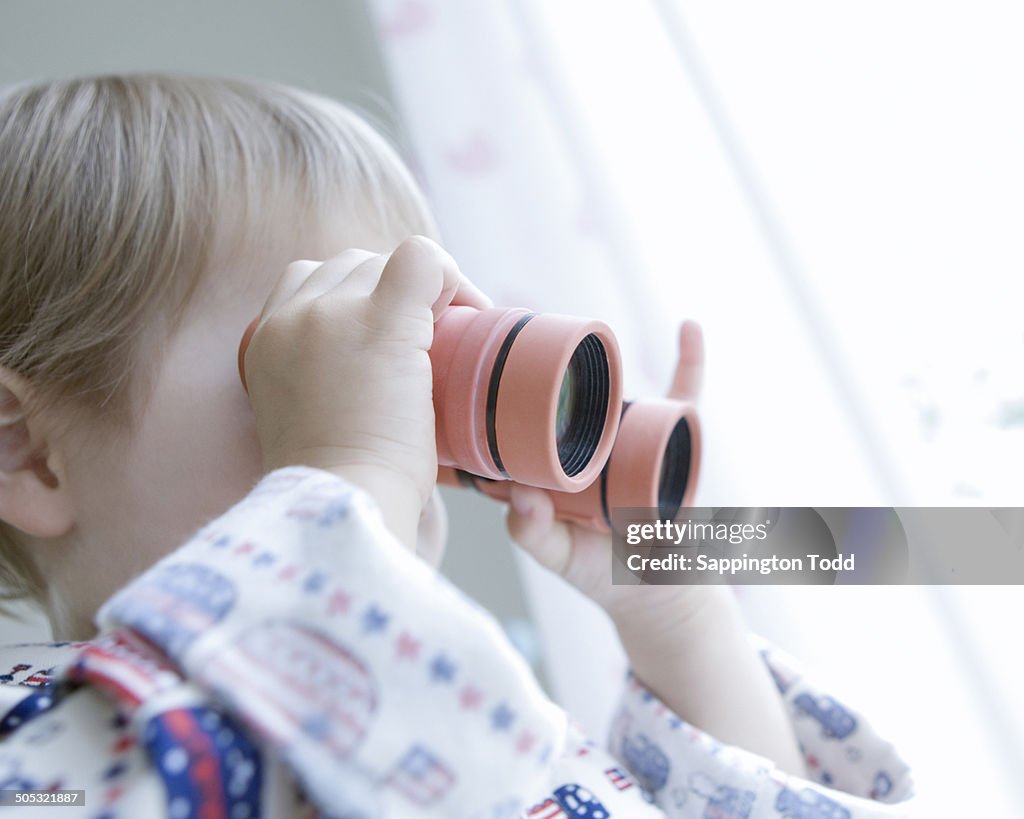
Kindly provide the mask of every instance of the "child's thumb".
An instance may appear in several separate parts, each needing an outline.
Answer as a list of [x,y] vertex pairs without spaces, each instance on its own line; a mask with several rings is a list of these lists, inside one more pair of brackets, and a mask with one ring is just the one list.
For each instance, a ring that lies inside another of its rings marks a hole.
[[507,528],[512,539],[546,568],[562,575],[568,570],[572,551],[572,540],[568,525],[555,519],[553,503],[549,495],[542,490],[514,483],[510,489],[510,505],[506,520]]
[[405,314],[414,309],[428,307],[434,311],[435,316],[450,303],[458,289],[462,275],[454,259],[436,243],[426,237],[414,236],[403,241],[392,253],[384,267],[371,297],[376,306],[389,313]]

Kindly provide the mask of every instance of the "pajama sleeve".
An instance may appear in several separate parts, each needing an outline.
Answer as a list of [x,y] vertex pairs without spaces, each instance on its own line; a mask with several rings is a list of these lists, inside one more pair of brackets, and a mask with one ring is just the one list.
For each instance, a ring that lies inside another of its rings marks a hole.
[[612,727],[609,748],[670,819],[709,817],[725,819],[863,819],[870,817],[904,817],[912,814],[912,785],[909,769],[890,744],[879,736],[863,716],[846,707],[803,678],[793,661],[756,638],[755,643],[782,696],[807,766],[807,779],[787,774],[776,768],[771,761],[735,747],[727,746],[678,717],[631,673]]
[[564,752],[565,715],[547,699],[495,620],[392,538],[368,496],[332,474],[297,466],[269,474],[247,498],[111,598],[98,615],[102,630],[127,629],[159,648],[190,682],[282,759],[314,803],[328,816],[511,817],[521,813],[523,794],[539,789],[552,762]]

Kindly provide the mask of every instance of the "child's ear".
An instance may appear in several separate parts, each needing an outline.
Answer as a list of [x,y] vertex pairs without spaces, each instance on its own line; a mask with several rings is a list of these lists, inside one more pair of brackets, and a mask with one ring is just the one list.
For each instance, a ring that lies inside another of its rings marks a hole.
[[74,508],[60,467],[44,432],[48,427],[40,417],[32,418],[25,409],[30,387],[24,379],[7,369],[0,367],[0,520],[28,535],[37,538],[54,538],[67,533],[74,525]]

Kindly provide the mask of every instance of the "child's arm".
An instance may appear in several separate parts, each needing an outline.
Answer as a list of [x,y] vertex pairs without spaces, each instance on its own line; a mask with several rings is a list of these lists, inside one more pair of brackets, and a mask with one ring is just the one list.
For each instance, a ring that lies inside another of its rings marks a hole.
[[[801,774],[805,771],[791,726],[768,671],[749,645],[746,630],[729,588],[718,586],[640,586],[611,584],[611,537],[555,520],[550,498],[540,490],[515,485],[507,524],[512,537],[548,569],[554,570],[603,607],[615,623],[635,675],[681,717],[721,740],[769,758],[785,771]],[[698,326],[687,322],[680,333],[680,366],[673,389],[674,398],[695,398],[700,385],[703,363],[702,340]]]
[[800,775],[805,773],[793,731],[768,671],[749,644],[745,627],[729,589],[721,586],[611,586],[610,537],[555,521],[549,498],[541,491],[517,486],[508,520],[512,537],[549,569],[555,570],[606,609],[617,629],[635,675],[676,714],[723,742],[735,745],[771,759],[782,770]]

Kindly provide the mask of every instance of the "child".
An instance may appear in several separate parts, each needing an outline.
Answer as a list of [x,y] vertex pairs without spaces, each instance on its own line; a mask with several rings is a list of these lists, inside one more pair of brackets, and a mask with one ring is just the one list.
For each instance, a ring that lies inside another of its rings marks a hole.
[[[492,620],[445,582],[415,552],[437,559],[436,462],[428,355],[434,318],[447,304],[489,305],[434,240],[434,224],[410,176],[379,136],[341,105],[286,88],[262,84],[149,75],[81,79],[10,90],[0,101],[0,575],[10,592],[41,603],[61,644],[10,647],[0,661],[11,673],[0,689],[0,789],[85,790],[90,816],[292,816],[304,811],[337,817],[686,816],[895,816],[910,795],[906,768],[860,719],[799,681],[782,660],[751,651],[730,596],[713,587],[613,587],[608,539],[554,521],[546,494],[525,488],[512,495],[509,530],[534,556],[596,600],[613,617],[633,667],[607,753],[585,740],[540,690]],[[239,337],[254,315],[262,318],[245,357],[248,397],[239,382],[235,358]],[[685,352],[697,358],[700,334],[692,325],[683,334]],[[843,715],[843,731],[830,730],[825,713]]]

